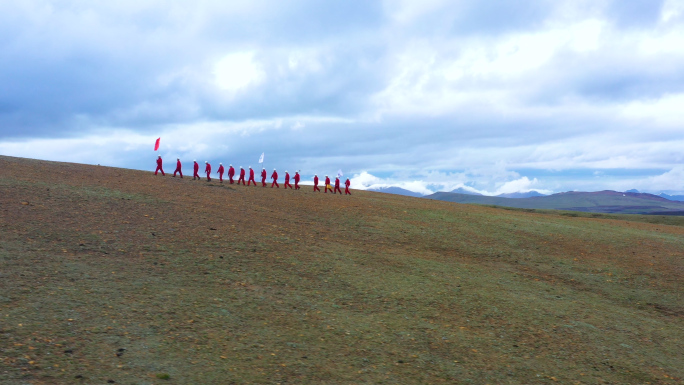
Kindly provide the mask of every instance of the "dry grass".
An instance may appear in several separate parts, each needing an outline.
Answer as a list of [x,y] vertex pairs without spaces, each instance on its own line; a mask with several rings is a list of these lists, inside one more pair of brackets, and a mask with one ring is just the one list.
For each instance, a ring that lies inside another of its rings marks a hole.
[[13,384],[104,383],[111,379],[118,384],[265,383],[501,383],[505,384],[568,383],[675,384],[684,379],[684,305],[682,295],[684,276],[684,227],[640,222],[640,217],[587,218],[497,209],[357,191],[350,197],[290,190],[223,185],[154,175],[148,172],[0,157],[0,382]]

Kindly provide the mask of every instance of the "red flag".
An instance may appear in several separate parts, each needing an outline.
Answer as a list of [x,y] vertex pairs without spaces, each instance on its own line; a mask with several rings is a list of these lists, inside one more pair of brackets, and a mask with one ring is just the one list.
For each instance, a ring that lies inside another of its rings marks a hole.
[[160,138],[158,138],[155,143],[154,151],[157,151],[159,148],[160,142]]

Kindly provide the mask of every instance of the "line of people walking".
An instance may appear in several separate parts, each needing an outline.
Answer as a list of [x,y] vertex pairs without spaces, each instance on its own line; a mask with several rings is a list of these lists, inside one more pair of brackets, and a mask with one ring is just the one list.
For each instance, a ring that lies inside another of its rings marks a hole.
[[[236,183],[248,186],[253,183],[256,187],[255,173],[251,166],[249,166],[249,177],[245,185],[246,170],[240,165],[240,172]],[[325,177],[325,194],[330,190],[334,195],[338,192],[342,194],[340,187],[340,177],[335,178],[334,187],[331,183],[331,178],[327,174]],[[294,182],[294,188],[290,183],[291,176],[286,169],[284,188],[299,190],[300,174],[297,170],[292,178]],[[236,171],[231,164],[228,169],[227,174],[229,183],[233,185]],[[193,180],[201,180],[199,173],[199,163],[194,159],[193,170]],[[158,172],[165,176],[163,169],[163,162],[161,156],[158,156],[157,163],[157,167],[154,174],[158,176]],[[272,179],[271,188],[275,187],[279,188],[277,171],[274,169],[270,179]],[[267,171],[263,167],[260,175],[262,187],[267,187]],[[205,171],[207,181],[211,181],[211,174],[212,168],[208,161],[205,161]],[[219,182],[223,184],[223,177],[225,169],[221,162],[216,172],[219,177]],[[177,165],[173,175],[174,178],[178,173],[183,178],[181,161],[177,157]],[[313,191],[320,192],[318,175],[314,175],[313,182],[314,182]],[[351,195],[349,189],[351,181],[347,178],[345,182],[345,195]]]

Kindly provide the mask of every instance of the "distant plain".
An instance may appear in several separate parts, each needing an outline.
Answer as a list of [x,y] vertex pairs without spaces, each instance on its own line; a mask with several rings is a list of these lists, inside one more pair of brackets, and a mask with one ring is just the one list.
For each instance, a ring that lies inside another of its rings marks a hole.
[[615,214],[673,215],[684,216],[684,202],[671,200],[651,194],[641,193],[608,191],[586,192],[577,192],[571,191],[545,196],[538,196],[526,198],[509,198],[497,196],[486,196],[444,192],[439,192],[426,196],[425,198],[452,202],[530,209],[543,209]]

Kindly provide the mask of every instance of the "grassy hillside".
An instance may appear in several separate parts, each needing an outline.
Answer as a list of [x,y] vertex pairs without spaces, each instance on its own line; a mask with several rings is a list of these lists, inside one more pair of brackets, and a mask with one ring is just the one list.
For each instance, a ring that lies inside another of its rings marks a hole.
[[637,193],[624,193],[612,191],[603,191],[599,192],[567,192],[545,196],[515,199],[502,197],[480,196],[440,192],[427,196],[425,198],[453,202],[531,209],[549,209],[606,213],[684,215],[684,202],[671,201],[664,198],[649,194]]
[[221,185],[130,170],[0,157],[0,384],[104,383],[131,384],[361,383],[410,384],[536,384],[557,383],[676,384],[684,380],[684,258],[684,226],[533,213],[358,191],[352,197],[290,190]]

